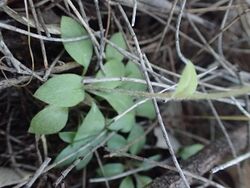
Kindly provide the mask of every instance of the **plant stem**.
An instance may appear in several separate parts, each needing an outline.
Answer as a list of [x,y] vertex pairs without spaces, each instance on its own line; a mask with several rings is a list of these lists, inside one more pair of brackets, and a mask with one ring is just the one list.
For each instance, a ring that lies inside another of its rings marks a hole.
[[116,92],[127,95],[134,96],[134,97],[155,98],[161,100],[172,100],[208,100],[206,99],[212,100],[231,97],[236,97],[242,95],[244,95],[250,93],[250,86],[245,86],[237,88],[232,88],[227,91],[206,93],[196,92],[193,94],[189,96],[183,96],[179,97],[174,95],[175,94],[174,92],[158,93],[152,93],[141,91],[136,91],[121,89],[110,89],[97,87],[89,85],[85,85],[86,89],[99,91],[106,92],[112,92],[110,93]]

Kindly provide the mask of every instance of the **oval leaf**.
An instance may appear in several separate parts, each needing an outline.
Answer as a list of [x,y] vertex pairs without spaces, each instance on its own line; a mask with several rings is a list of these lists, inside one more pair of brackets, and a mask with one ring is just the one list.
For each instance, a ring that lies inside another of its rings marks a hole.
[[125,133],[129,132],[135,123],[135,116],[134,112],[130,112],[124,115],[120,118],[114,122],[109,125],[108,129],[111,130],[116,131],[120,130]]
[[92,106],[90,110],[80,126],[79,127],[78,129],[75,137],[74,140],[75,141],[89,137],[99,133],[100,131],[104,129],[105,125],[105,120],[102,113],[96,105],[95,103],[92,103]]
[[173,97],[176,98],[186,98],[190,96],[196,91],[198,83],[198,79],[196,71],[194,66],[192,62],[190,60],[186,65],[181,75],[181,77],[179,81],[175,92],[174,93]]
[[[118,61],[122,61],[122,60],[124,57],[119,51],[114,48],[109,44],[108,44],[106,48],[106,59],[109,60],[114,59]],[[113,34],[110,40],[110,42],[114,43],[117,46],[125,50],[127,46],[126,47],[126,43],[123,37],[122,33],[118,32],[120,33],[117,33]]]
[[107,143],[108,148],[112,150],[117,150],[123,148],[125,145],[126,147],[127,142],[125,138],[122,136],[118,134],[113,135],[112,137]]
[[144,103],[140,105],[136,108],[136,115],[138,116],[145,117],[150,119],[154,119],[156,117],[156,113],[152,100],[148,100],[150,101],[147,101]]
[[97,173],[99,176],[103,176],[107,177],[116,175],[122,173],[124,171],[124,167],[123,164],[119,163],[110,163],[103,166],[103,174],[100,168],[98,170],[97,168]]
[[124,178],[119,186],[119,188],[134,188],[134,184],[131,177],[129,176],[125,178]]
[[56,106],[65,107],[69,107],[77,105],[80,102],[84,99],[85,94],[82,83],[81,84],[82,78],[82,77],[78,75],[74,74],[64,74],[60,75],[57,75],[50,79],[45,83],[41,86],[39,88],[35,93],[34,95],[36,98],[49,104],[52,104]]
[[[64,42],[63,44],[65,49],[69,54],[75,61],[85,67],[85,73],[87,69],[91,60],[93,49],[92,44],[90,39],[86,39],[88,40],[83,40],[72,42]],[[84,36],[84,35],[88,36],[88,34],[84,28],[76,21],[73,19],[69,17],[63,16],[61,20],[61,26],[60,24],[61,30],[61,37],[64,39],[77,37]]]
[[[91,92],[105,99],[115,110],[118,114],[121,114],[133,105],[133,101],[132,97],[118,93],[112,93],[98,92],[94,91],[96,92]],[[113,123],[108,127],[111,130],[115,130],[117,131],[121,129],[124,131],[122,132],[129,132],[134,124],[135,120],[135,111],[133,110],[131,111]]]
[[[103,71],[101,70],[98,72],[96,77],[99,78],[104,78],[119,77],[123,77],[125,73],[125,69],[124,65],[120,62],[116,60],[111,60],[104,64]],[[98,86],[106,88],[111,88],[111,89],[116,87],[122,84],[121,83],[120,81],[109,81],[111,82],[107,82],[97,83],[93,85]]]
[[65,127],[66,123],[68,119],[68,108],[65,108],[53,106],[49,105],[33,117],[29,130],[30,133],[41,134],[53,134],[58,132]]
[[[144,79],[144,77],[139,68],[135,63],[129,61],[126,65],[125,68],[125,77],[131,78]],[[147,85],[145,84],[138,83],[132,82],[128,82],[126,81],[122,83],[121,88],[131,90],[142,91],[146,91],[147,87]]]
[[60,132],[59,135],[60,139],[67,143],[72,143],[74,139],[76,132]]
[[130,153],[135,155],[139,153],[143,147],[146,141],[146,139],[143,127],[141,125],[135,124],[132,129],[127,139],[128,143],[129,142],[128,144],[133,143],[133,144],[129,149]]

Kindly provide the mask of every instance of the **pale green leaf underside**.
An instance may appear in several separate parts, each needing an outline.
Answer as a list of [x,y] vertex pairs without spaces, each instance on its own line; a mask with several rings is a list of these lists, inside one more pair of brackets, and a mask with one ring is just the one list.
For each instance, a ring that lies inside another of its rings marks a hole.
[[58,107],[49,105],[49,106],[46,107],[41,111],[33,117],[29,130],[30,133],[41,134],[53,134],[58,132],[64,128],[68,119],[68,108]]
[[[92,57],[93,51],[93,49],[92,44],[90,39],[86,39],[88,40],[83,40],[72,42],[64,42],[64,47],[65,49],[74,60],[81,65],[87,70],[88,67]],[[84,35],[88,36],[88,34],[84,28],[76,21],[73,19],[69,17],[63,16],[61,20],[61,26],[60,24],[61,30],[61,37],[64,39],[77,37],[84,36]]]
[[175,92],[174,93],[173,97],[175,97],[180,98],[180,97],[184,98],[189,97],[194,94],[197,88],[198,83],[198,79],[196,71],[194,66],[192,62],[190,60],[186,65],[181,75],[181,77],[179,81]]
[[82,77],[78,75],[74,74],[63,74],[55,76],[39,87],[39,89],[35,92],[34,96],[38,99],[49,104],[62,107],[69,107],[77,105],[80,102],[84,99],[85,94],[82,83],[81,84],[82,78]]
[[[122,61],[123,57],[124,58],[122,54],[110,45],[108,44],[106,47],[106,59],[109,60],[114,59],[118,61]],[[120,33],[116,33],[112,35],[110,41],[116,45],[117,46],[125,50],[126,50],[126,43],[123,37],[122,33],[118,32]]]
[[74,140],[75,141],[89,137],[99,133],[100,131],[104,129],[105,125],[105,119],[103,115],[95,103],[92,103],[92,106],[86,117],[84,119],[82,123],[79,127],[78,129],[75,137]]

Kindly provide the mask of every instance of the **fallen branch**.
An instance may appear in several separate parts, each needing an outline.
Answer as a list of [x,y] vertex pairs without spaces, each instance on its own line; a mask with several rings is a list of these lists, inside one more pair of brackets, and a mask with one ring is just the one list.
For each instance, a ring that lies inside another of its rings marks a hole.
[[[29,80],[31,76],[27,75],[23,76],[20,76],[16,78],[13,78],[0,80],[0,91],[7,88],[21,84]],[[63,72],[79,67],[80,65],[76,63],[72,62],[71,63],[67,63],[63,65],[57,66],[56,66],[52,69],[51,73],[59,73]],[[41,71],[37,71],[36,74],[39,75],[43,76],[45,74],[45,70],[39,70]]]
[[[201,176],[212,169],[215,166],[223,162],[226,157],[230,156],[231,150],[225,137],[223,137],[212,142],[197,154],[186,161],[181,163],[182,169]],[[167,173],[162,176],[155,179],[153,181],[147,188],[163,188],[167,187],[172,188],[181,188],[185,187],[181,178],[178,173],[172,171],[168,171]],[[234,144],[237,153],[238,153],[247,147],[247,128],[242,126],[229,134],[233,144]],[[194,179],[190,177],[186,177],[189,183],[190,184],[194,183]]]

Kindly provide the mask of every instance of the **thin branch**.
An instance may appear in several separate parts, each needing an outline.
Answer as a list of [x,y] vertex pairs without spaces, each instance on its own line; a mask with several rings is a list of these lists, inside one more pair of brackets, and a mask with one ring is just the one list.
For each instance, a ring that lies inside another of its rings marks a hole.
[[98,59],[98,63],[102,71],[103,69],[104,71],[103,64],[104,48],[105,44],[104,39],[104,32],[103,25],[102,21],[101,14],[99,6],[99,2],[98,0],[94,0],[95,5],[96,9],[97,16],[100,32],[100,41],[99,56],[97,57]]
[[250,158],[250,152],[249,152],[247,153],[246,153],[242,155],[238,156],[238,157],[223,164],[216,167],[211,170],[212,173],[217,173],[218,171],[225,170],[225,169],[240,163],[241,162]]
[[42,173],[43,174],[44,169],[47,167],[51,160],[51,158],[46,158],[42,164],[37,170],[31,179],[27,182],[26,187],[26,188],[30,188],[39,177],[39,175],[40,177]]
[[[164,125],[157,102],[155,98],[153,98],[153,101],[154,105],[157,115],[158,120],[164,136],[164,138],[168,147],[174,163],[179,173],[183,180],[186,187],[188,188],[190,187],[182,170],[176,157],[172,146],[170,142],[169,137]],[[151,82],[149,78],[148,72],[147,72],[145,64],[146,56],[143,56],[143,55],[140,48],[139,43],[135,34],[123,9],[121,5],[118,5],[118,7],[124,19],[127,26],[134,41],[137,52],[139,56],[142,70],[147,82],[150,93],[154,93],[154,91],[152,87]]]
[[137,6],[137,0],[134,0],[133,10],[132,17],[131,26],[134,27],[136,18]]
[[186,64],[190,61],[182,54],[180,47],[179,35],[181,34],[179,34],[180,30],[180,26],[182,18],[186,3],[186,0],[183,0],[182,3],[179,15],[178,16],[176,27],[176,31],[175,35],[176,41],[176,50],[179,57],[182,61],[182,62]]
[[[101,143],[94,147],[91,146],[91,144],[88,146],[84,148],[89,150],[89,152],[84,156],[80,157],[76,160],[66,169],[62,172],[60,177],[55,181],[55,187],[57,187],[62,181],[70,172],[70,171],[78,165],[81,161],[85,159],[94,152],[105,143],[116,133],[114,132],[111,133],[105,137],[105,138]],[[88,145],[87,143],[85,146]],[[79,148],[78,152],[80,150]],[[81,151],[83,151],[82,149]]]
[[47,41],[56,42],[74,42],[82,40],[86,40],[89,39],[89,36],[83,36],[71,38],[64,39],[60,38],[50,37],[45,36],[33,33],[31,33],[31,32],[20,29],[11,25],[10,25],[0,22],[0,28],[9,30],[22,34],[38,39]]
[[[192,173],[200,176],[211,170],[215,166],[219,164],[220,162],[225,160],[225,157],[228,157],[228,154],[231,153],[231,148],[229,147],[227,139],[223,135],[223,137],[212,142],[198,153],[182,163],[183,169],[184,167],[184,172],[189,171]],[[160,177],[156,178],[148,188],[154,188],[177,187],[181,187],[181,177],[176,173],[174,174],[170,171]],[[230,138],[235,147],[238,152],[246,148],[247,144],[247,138],[246,140],[247,135],[246,126],[241,126],[229,133]],[[194,182],[194,178],[188,178],[190,183]],[[225,187],[220,185],[219,187]]]

